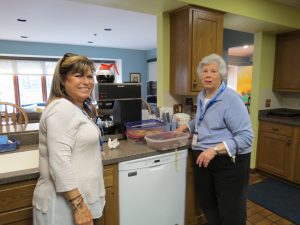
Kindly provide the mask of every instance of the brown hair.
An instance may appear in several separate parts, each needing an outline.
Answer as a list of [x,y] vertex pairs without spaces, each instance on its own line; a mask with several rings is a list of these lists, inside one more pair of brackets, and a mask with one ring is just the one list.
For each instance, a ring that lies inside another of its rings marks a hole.
[[[70,53],[66,53],[58,62],[55,69],[52,82],[51,89],[48,101],[47,100],[47,105],[55,99],[60,98],[65,98],[73,102],[72,98],[67,94],[65,90],[64,83],[66,79],[69,74],[77,73],[84,74],[90,69],[93,72],[95,72],[95,67],[93,62],[86,57],[81,55],[78,55]],[[85,101],[84,107],[85,111],[91,116],[95,116],[93,110],[91,112],[90,106],[91,102],[90,98]]]

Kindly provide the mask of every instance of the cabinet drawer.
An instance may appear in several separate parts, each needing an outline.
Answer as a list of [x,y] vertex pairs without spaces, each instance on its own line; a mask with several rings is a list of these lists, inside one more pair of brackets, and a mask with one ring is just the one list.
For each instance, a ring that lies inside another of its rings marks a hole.
[[3,185],[0,189],[0,213],[24,207],[30,207],[32,206],[32,202],[33,192],[36,185],[36,180],[33,181],[21,182],[22,183]]
[[114,167],[110,166],[105,166],[104,169],[104,180],[105,188],[110,187],[112,187],[114,183]]
[[293,132],[293,127],[281,124],[276,123],[272,123],[266,122],[261,121],[260,124],[260,130],[267,132],[274,133],[287,136],[292,136]]
[[26,208],[20,209],[4,213],[0,213],[0,225],[9,224],[18,224],[27,225],[32,224],[32,207],[28,207]]

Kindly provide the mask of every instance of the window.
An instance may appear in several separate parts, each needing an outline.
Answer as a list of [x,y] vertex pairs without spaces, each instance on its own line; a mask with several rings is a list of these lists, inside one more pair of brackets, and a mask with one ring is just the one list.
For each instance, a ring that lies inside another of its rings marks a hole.
[[4,102],[8,102],[15,103],[15,95],[13,89],[14,91],[13,76],[11,75],[4,75],[0,74],[0,101]]
[[[25,58],[13,57],[13,59],[8,59],[1,56],[0,61],[0,101],[4,101],[14,103],[22,106],[30,104],[33,104],[45,102],[49,98],[52,82],[53,76],[57,62],[57,59],[49,58],[49,59],[26,57]],[[122,68],[121,60],[105,60],[91,59],[95,61],[96,73],[100,63],[116,63],[116,68]],[[122,82],[121,70],[118,70],[120,74],[116,78],[116,83]],[[95,83],[96,81],[96,77],[95,75]]]
[[43,93],[42,88],[41,76],[33,75],[23,75],[18,77],[19,79],[20,100],[20,104],[23,105],[43,102],[43,98],[42,93]]

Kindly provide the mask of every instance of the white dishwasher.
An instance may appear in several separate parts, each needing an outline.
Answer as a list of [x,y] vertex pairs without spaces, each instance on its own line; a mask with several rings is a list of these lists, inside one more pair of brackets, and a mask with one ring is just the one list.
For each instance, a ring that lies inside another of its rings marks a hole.
[[119,199],[120,225],[184,225],[185,203],[186,172],[187,160],[187,150],[178,151],[119,163]]

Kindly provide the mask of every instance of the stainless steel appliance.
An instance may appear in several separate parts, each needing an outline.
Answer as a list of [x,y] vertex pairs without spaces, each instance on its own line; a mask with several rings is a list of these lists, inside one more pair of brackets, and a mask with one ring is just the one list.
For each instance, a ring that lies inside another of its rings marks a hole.
[[94,90],[94,98],[97,102],[98,111],[100,115],[99,117],[106,118],[110,120],[109,118],[112,118],[112,122],[101,124],[108,124],[112,125],[108,128],[103,127],[104,133],[110,133],[108,134],[117,133],[125,133],[125,128],[124,123],[129,122],[136,121],[140,121],[142,117],[141,113],[142,109],[141,88],[141,83],[96,83]]

